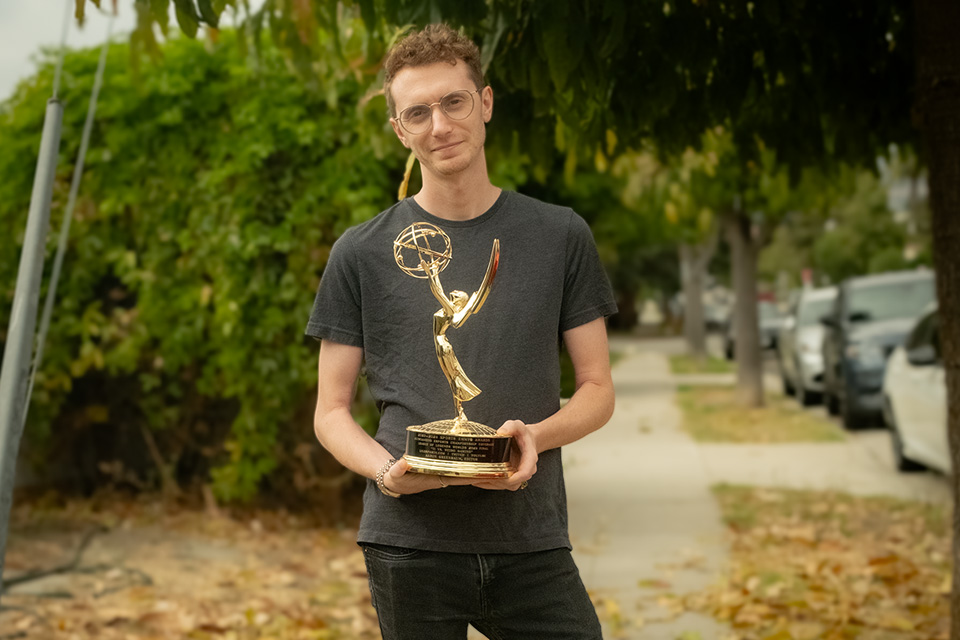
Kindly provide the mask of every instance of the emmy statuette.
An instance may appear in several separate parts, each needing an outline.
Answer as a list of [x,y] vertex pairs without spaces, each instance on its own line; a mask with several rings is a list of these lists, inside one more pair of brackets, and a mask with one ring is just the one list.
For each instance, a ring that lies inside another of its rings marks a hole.
[[490,292],[499,265],[499,240],[494,240],[487,269],[480,287],[471,295],[455,290],[445,294],[439,276],[453,258],[450,238],[438,226],[419,221],[404,229],[394,241],[394,257],[399,268],[412,277],[428,280],[431,291],[442,307],[433,315],[433,337],[438,361],[452,393],[455,417],[407,427],[405,458],[414,472],[434,475],[485,478],[508,477],[513,470],[509,463],[512,440],[510,436],[500,435],[491,427],[468,420],[462,405],[482,392],[468,377],[457,358],[446,334],[449,328],[458,328],[481,308]]

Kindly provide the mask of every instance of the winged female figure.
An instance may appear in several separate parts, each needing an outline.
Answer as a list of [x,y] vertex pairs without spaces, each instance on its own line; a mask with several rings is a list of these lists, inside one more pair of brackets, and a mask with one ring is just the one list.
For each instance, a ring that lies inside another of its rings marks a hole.
[[458,328],[471,316],[479,311],[488,296],[497,271],[499,260],[499,240],[494,240],[487,269],[480,287],[470,297],[464,291],[452,290],[448,296],[444,291],[439,277],[440,267],[436,262],[421,259],[421,267],[428,276],[432,293],[441,304],[441,308],[434,314],[433,329],[436,354],[443,372],[450,386],[454,401],[457,415],[455,420],[457,427],[466,424],[467,420],[461,404],[481,394],[481,390],[472,382],[464,371],[446,335],[447,330],[451,327]]

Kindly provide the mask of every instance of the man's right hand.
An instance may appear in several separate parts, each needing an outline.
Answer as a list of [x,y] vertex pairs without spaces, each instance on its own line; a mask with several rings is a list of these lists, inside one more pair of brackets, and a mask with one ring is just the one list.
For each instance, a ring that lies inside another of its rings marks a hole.
[[465,478],[441,476],[411,472],[409,463],[403,458],[399,458],[397,462],[392,466],[384,476],[384,486],[391,491],[405,495],[417,494],[424,491],[440,489],[452,486],[462,486],[472,484],[476,480],[469,478]]

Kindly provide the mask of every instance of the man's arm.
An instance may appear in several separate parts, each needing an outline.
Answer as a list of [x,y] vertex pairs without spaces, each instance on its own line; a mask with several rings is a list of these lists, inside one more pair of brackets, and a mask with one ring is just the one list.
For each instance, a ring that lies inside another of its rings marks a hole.
[[362,348],[324,340],[321,344],[319,360],[318,397],[314,425],[316,435],[321,444],[342,464],[353,471],[368,478],[375,478],[377,471],[391,457],[390,453],[365,432],[352,417],[351,407],[362,362]]
[[600,428],[611,418],[614,409],[615,397],[609,358],[609,348],[604,320],[599,318],[593,321],[564,332],[563,339],[574,366],[576,389],[573,395],[560,411],[541,422],[530,426],[535,431],[538,453],[572,443]]
[[475,483],[482,488],[515,490],[536,473],[536,465],[539,453],[574,442],[603,426],[612,415],[615,401],[613,384],[610,369],[608,344],[604,320],[600,318],[564,332],[563,338],[575,370],[576,390],[568,402],[556,413],[541,422],[527,425],[517,420],[508,421],[497,431],[514,436],[519,456],[516,472],[509,478],[503,480]]
[[431,291],[445,311],[447,315],[453,316],[455,310],[446,293],[443,291],[442,284],[439,279],[439,270],[437,266],[429,264],[425,261],[421,260],[421,268],[427,273]]
[[[368,435],[352,417],[351,406],[362,361],[362,348],[324,340],[321,344],[319,360],[318,397],[314,426],[316,435],[321,444],[342,464],[349,469],[370,479],[374,479],[378,471],[392,456],[385,448]],[[436,477],[406,472],[409,465],[401,458],[384,477],[384,485],[395,493],[410,494],[441,487]],[[469,479],[451,479],[446,484],[469,484]]]

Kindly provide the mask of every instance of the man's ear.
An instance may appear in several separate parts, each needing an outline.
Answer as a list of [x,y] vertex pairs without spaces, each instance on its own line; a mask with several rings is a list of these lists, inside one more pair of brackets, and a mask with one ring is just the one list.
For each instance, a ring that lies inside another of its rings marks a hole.
[[409,149],[410,147],[405,137],[403,129],[400,126],[396,118],[390,118],[390,123],[395,133],[403,146]]
[[481,92],[481,97],[483,121],[487,124],[492,118],[494,100],[492,87],[488,85]]

